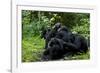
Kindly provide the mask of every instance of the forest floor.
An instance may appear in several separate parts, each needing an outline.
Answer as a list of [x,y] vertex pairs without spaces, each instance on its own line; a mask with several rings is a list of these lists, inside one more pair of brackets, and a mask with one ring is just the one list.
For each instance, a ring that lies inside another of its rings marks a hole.
[[[41,57],[43,53],[43,52],[45,49],[44,48],[45,44],[45,40],[40,38],[39,36],[35,36],[31,38],[24,38],[22,41],[22,62],[34,62],[41,61]],[[86,53],[84,53],[77,55],[66,57],[65,56],[64,60],[85,60],[90,59],[90,52],[89,51]]]

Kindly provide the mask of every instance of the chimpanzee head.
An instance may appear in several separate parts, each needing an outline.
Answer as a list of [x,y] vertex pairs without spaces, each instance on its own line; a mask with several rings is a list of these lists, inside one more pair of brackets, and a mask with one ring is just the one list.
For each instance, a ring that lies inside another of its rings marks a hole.
[[57,30],[59,31],[57,32],[62,31],[70,32],[70,30],[65,26],[63,26]]
[[43,60],[47,61],[48,60],[54,60],[61,59],[65,53],[65,49],[63,47],[63,43],[61,39],[56,38],[52,38],[48,44],[48,47],[44,53],[42,59]]
[[53,27],[53,29],[57,31],[61,26],[61,23],[57,22],[59,23],[56,23]]

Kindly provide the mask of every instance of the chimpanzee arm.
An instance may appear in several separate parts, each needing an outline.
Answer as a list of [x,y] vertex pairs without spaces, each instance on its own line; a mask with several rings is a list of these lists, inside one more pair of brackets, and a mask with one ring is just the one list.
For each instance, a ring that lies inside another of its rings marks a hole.
[[65,43],[67,42],[64,42],[64,46],[66,49],[67,50],[78,51],[78,47],[74,44],[69,42]]

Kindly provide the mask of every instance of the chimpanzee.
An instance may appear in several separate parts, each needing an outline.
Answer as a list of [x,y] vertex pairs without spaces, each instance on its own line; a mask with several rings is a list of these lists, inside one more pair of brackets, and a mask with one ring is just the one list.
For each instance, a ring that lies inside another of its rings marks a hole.
[[56,60],[64,58],[64,56],[70,53],[70,55],[74,55],[74,54],[86,52],[88,49],[87,43],[85,38],[79,35],[73,34],[73,41],[71,42],[66,42],[61,39],[56,38],[52,38],[49,42],[48,44],[48,48],[44,51],[43,55],[42,60],[46,61],[51,60]]
[[51,38],[55,37],[58,29],[61,27],[61,23],[56,23],[52,29],[47,29],[42,32],[42,36],[45,40],[46,45],[45,43],[45,50],[47,48],[48,42],[49,42]]
[[46,49],[43,54],[42,60],[46,60],[44,61],[49,60],[55,60],[63,58],[64,56],[65,55],[69,53],[73,54],[77,54],[79,52],[86,52],[88,50],[87,41],[83,36],[77,34],[73,34],[66,26],[61,26],[61,23],[58,23],[56,24],[55,25],[49,32],[48,31],[45,37],[47,38],[43,38],[46,40],[46,46],[45,44],[46,48],[45,46]]
[[44,52],[42,58],[42,60],[46,61],[51,60],[55,60],[63,58],[64,54],[67,52],[63,45],[64,45],[64,44],[63,40],[57,38],[53,38],[49,41],[48,46],[48,47]]
[[65,47],[66,45],[68,49],[69,47],[69,50],[72,50],[75,54],[76,52],[74,51],[81,52],[86,52],[88,49],[87,40],[82,36],[77,34],[73,34],[66,26],[63,26],[59,28],[57,33],[55,37],[61,39],[65,42],[66,42],[66,43]]

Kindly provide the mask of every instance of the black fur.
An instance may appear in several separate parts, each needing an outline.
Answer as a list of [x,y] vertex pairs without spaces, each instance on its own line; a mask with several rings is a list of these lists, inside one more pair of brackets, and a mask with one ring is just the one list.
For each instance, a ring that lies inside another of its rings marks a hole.
[[59,23],[55,24],[55,25],[49,32],[45,31],[48,33],[46,33],[44,38],[46,41],[45,48],[46,48],[43,54],[42,59],[42,60],[46,61],[51,60],[57,60],[65,57],[63,56],[69,53],[73,55],[73,54],[77,54],[78,52],[81,53],[85,52],[86,53],[88,49],[87,41],[83,36],[76,34],[72,34],[72,33],[66,26],[62,26],[60,25],[62,24]]
[[56,36],[57,30],[61,27],[61,23],[56,23],[52,29],[47,29],[42,32],[42,38],[46,39],[45,40],[46,45],[45,43],[45,50],[47,47],[48,43],[51,39],[52,38]]

